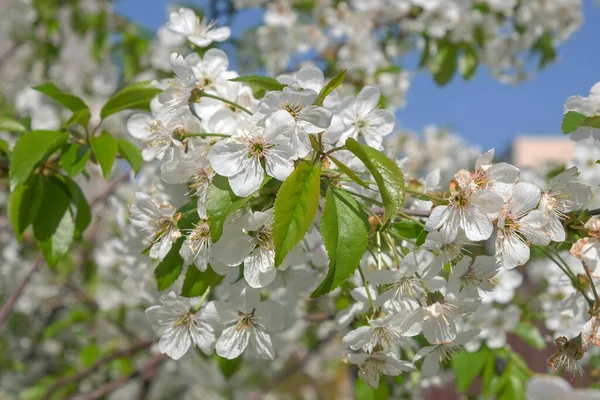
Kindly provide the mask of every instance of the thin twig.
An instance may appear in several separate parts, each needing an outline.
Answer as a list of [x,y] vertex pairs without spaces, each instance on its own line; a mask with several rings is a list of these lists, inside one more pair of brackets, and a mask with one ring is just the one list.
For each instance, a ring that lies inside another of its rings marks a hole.
[[3,305],[0,311],[0,328],[12,312],[16,303],[19,299],[22,293],[32,278],[34,274],[40,267],[43,261],[43,256],[41,253],[35,260],[32,265],[30,269],[17,288],[11,294]]
[[72,400],[96,400],[105,396],[133,380],[139,377],[147,378],[148,376],[152,375],[156,367],[166,359],[165,354],[158,354],[153,357],[139,369],[127,376],[122,377],[110,382],[103,386],[92,392],[73,397]]
[[52,394],[61,388],[72,383],[79,382],[91,374],[104,365],[116,359],[132,355],[141,350],[149,348],[155,341],[144,341],[135,344],[128,348],[117,351],[99,360],[86,369],[56,381],[50,386],[42,398],[42,400],[47,400],[51,399]]

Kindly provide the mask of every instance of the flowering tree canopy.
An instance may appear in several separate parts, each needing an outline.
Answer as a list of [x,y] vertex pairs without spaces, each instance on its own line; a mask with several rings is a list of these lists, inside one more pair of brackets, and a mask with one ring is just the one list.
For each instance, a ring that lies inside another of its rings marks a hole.
[[[434,387],[453,387],[456,392],[474,394],[472,382],[480,380],[478,396],[506,399],[599,396],[590,389],[574,389],[560,378],[534,375],[525,355],[514,350],[510,337],[517,337],[532,349],[555,348],[546,368],[576,374],[600,371],[600,298],[597,290],[600,253],[600,145],[600,86],[593,86],[588,97],[574,96],[566,100],[562,131],[580,144],[570,164],[525,171],[498,159],[493,149],[482,153],[448,133],[428,126],[423,139],[397,129],[395,111],[403,106],[412,74],[426,70],[440,86],[455,78],[471,79],[483,63],[499,81],[516,83],[555,60],[558,46],[580,26],[582,4],[579,0],[209,1],[202,8],[175,7],[155,35],[116,13],[110,1],[12,1],[1,19],[5,52],[0,54],[2,81],[0,164],[2,168],[2,226],[0,335],[0,398],[48,399],[151,398],[342,398],[348,381],[355,399],[414,398]],[[240,17],[257,21],[243,32],[231,32]]]

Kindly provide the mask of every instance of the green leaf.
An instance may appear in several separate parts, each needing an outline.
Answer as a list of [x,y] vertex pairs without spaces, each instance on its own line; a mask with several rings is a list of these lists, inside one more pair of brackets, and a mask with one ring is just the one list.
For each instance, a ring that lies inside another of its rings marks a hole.
[[476,352],[472,353],[463,352],[456,356],[452,360],[452,364],[456,379],[456,385],[457,389],[460,393],[464,393],[468,389],[475,378],[481,374],[486,363],[491,359],[493,365],[493,354],[485,347]]
[[75,233],[75,220],[70,205],[70,200],[68,190],[63,183],[58,178],[52,177],[45,181],[43,186],[43,197],[36,216],[33,221],[34,235],[43,254],[49,266],[54,268],[63,255],[67,253],[73,241]]
[[358,202],[349,194],[343,190],[330,187],[327,192],[324,210],[321,219],[321,232],[323,240],[329,259],[328,273],[322,283],[316,288],[311,297],[318,297],[330,292],[339,286],[349,278],[359,265],[361,259],[367,247],[369,230],[367,219]]
[[0,153],[2,153],[8,156],[10,155],[9,143],[4,140],[0,139]]
[[477,69],[478,65],[478,55],[477,53],[471,44],[466,43],[462,45],[463,49],[463,53],[459,63],[459,67],[462,74],[465,80],[470,80],[474,75]]
[[574,132],[588,117],[575,111],[569,111],[564,115],[561,128],[563,133],[568,134]]
[[445,41],[440,41],[438,44],[438,52],[434,57],[432,62],[431,69],[436,83],[441,86],[445,85],[452,79],[457,67],[457,47],[455,44]]
[[219,356],[216,354],[212,357],[216,358],[218,367],[226,378],[233,376],[238,370],[242,363],[243,357],[239,357],[230,360]]
[[24,231],[33,221],[36,215],[42,200],[43,194],[43,183],[39,174],[32,174],[26,182],[17,186],[8,196],[8,214],[12,227],[19,242],[22,240]]
[[87,129],[89,121],[91,117],[91,113],[90,113],[89,109],[85,108],[86,109],[81,109],[73,112],[72,116],[70,117],[68,121],[64,123],[63,128],[67,128],[77,123]]
[[128,162],[136,174],[140,172],[143,162],[143,160],[141,152],[137,146],[130,142],[124,139],[118,139],[117,141],[119,152]]
[[296,166],[295,170],[283,183],[277,195],[274,206],[273,238],[275,251],[275,266],[279,267],[293,247],[301,240],[308,231],[317,211],[320,194],[320,173],[321,167],[320,163],[313,164],[307,160]]
[[284,89],[287,85],[281,83],[274,78],[267,76],[249,75],[230,79],[230,81],[236,82],[240,82],[245,83],[255,88],[263,89],[269,91],[280,91]]
[[542,335],[537,327],[529,323],[523,322],[519,322],[512,331],[531,346],[537,349],[544,349],[548,346]]
[[152,98],[162,91],[161,90],[153,86],[150,81],[144,81],[131,84],[115,94],[115,95],[106,102],[101,111],[101,118],[103,119],[117,112],[128,109],[136,109],[149,110]]
[[116,140],[110,133],[103,131],[101,135],[97,137],[93,136],[90,137],[90,144],[91,146],[97,161],[101,168],[105,179],[109,178],[118,150],[118,145]]
[[77,183],[69,178],[65,178],[64,181],[69,190],[71,202],[74,206],[76,211],[75,226],[75,237],[80,237],[91,222],[92,218],[90,206],[83,192]]
[[340,161],[333,157],[334,156],[329,155],[328,157],[339,169],[356,183],[361,186],[368,189],[371,189],[369,185],[365,182],[351,169]]
[[532,53],[540,53],[540,59],[539,68],[541,69],[545,67],[550,63],[555,60],[557,55],[555,47],[554,47],[552,34],[547,30],[537,41],[532,47]]
[[224,277],[215,273],[213,269],[209,267],[204,271],[199,271],[194,265],[190,265],[187,270],[181,292],[181,296],[186,297],[197,297],[202,296],[209,287],[214,287],[219,284]]
[[[208,188],[206,208],[212,241],[217,242],[220,238],[222,234],[223,225],[227,217],[245,205],[249,201],[250,197],[239,197],[234,194],[231,189],[227,178],[216,174]],[[263,183],[263,185],[268,181],[268,177]]]
[[165,257],[157,266],[154,271],[159,291],[163,291],[169,288],[178,278],[181,273],[183,267],[184,261],[179,252],[185,239],[183,237],[174,243],[170,251]]
[[0,131],[3,131],[19,133],[23,133],[27,131],[26,127],[19,122],[11,118],[5,117],[0,117]]
[[361,379],[356,379],[355,390],[355,394],[354,398],[357,400],[387,400],[389,397],[389,390],[386,381],[383,379],[380,380],[379,385],[376,389],[371,387],[367,384]]
[[[74,95],[63,92],[56,86],[52,83],[49,82],[32,88],[46,95],[59,103],[68,109],[73,111],[74,115],[70,119],[71,122],[75,121],[87,128],[89,123],[90,115],[89,108],[82,99]],[[84,111],[87,110],[87,113]]]
[[396,163],[377,150],[368,146],[360,144],[351,137],[345,143],[346,148],[359,158],[370,172],[377,183],[380,192],[384,207],[384,223],[386,223],[396,216],[401,209],[404,202],[405,192],[405,185],[404,176],[401,170]]
[[62,152],[59,164],[69,176],[73,177],[78,175],[85,169],[87,162],[90,158],[91,154],[91,148],[87,145],[81,145],[77,143],[71,143],[66,145]]
[[49,131],[32,131],[21,136],[15,144],[11,158],[10,165],[10,185],[12,189],[18,185],[26,181],[30,174],[39,163],[63,144],[68,138],[68,133]]
[[344,70],[333,78],[323,87],[319,93],[314,105],[323,106],[323,103],[326,97],[330,94],[340,85],[341,85],[345,78],[346,70]]
[[406,238],[413,239],[418,239],[424,231],[424,228],[420,225],[410,220],[402,220],[392,225],[391,229],[400,235]]

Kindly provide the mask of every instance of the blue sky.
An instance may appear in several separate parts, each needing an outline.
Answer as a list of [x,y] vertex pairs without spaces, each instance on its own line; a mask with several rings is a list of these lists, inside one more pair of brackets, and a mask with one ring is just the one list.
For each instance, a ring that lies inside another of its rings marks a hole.
[[[581,29],[574,33],[569,40],[558,49],[559,59],[529,80],[518,85],[508,85],[497,82],[486,68],[480,68],[474,78],[467,83],[458,76],[441,89],[427,72],[420,72],[413,78],[408,95],[407,106],[397,114],[400,126],[419,131],[429,123],[449,126],[468,141],[485,149],[493,147],[500,151],[505,150],[517,135],[561,135],[560,130],[563,104],[567,97],[576,94],[587,95],[592,85],[600,80],[600,54],[597,43],[600,33],[600,7],[591,0],[584,0],[584,21]],[[166,21],[167,0],[119,0],[116,8],[127,17],[151,29],[155,29]],[[232,27],[234,34],[255,22],[256,14],[235,22]],[[200,4],[199,0],[189,2]]]

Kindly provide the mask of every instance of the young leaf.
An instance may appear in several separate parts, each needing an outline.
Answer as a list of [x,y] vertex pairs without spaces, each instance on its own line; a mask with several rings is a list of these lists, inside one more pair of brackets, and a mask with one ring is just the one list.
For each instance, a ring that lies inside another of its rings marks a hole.
[[275,266],[279,266],[292,249],[304,236],[308,231],[317,211],[320,194],[320,177],[321,163],[313,164],[307,160],[298,165],[289,177],[283,183],[277,195],[274,207],[273,238],[275,251]]
[[5,131],[19,133],[23,133],[27,131],[26,127],[19,122],[11,118],[5,117],[0,117],[0,131]]
[[432,62],[431,69],[435,81],[438,85],[443,86],[451,80],[456,70],[457,64],[457,47],[455,44],[445,41],[440,41],[438,44],[438,52],[434,57]]
[[365,182],[351,169],[340,161],[333,157],[334,156],[329,155],[328,157],[339,169],[356,183],[361,186],[368,189],[371,189],[369,185]]
[[154,271],[158,289],[159,291],[163,291],[169,288],[178,278],[181,273],[183,267],[184,261],[179,252],[185,239],[183,237],[174,243],[170,251],[165,257],[157,266]]
[[124,139],[118,139],[117,141],[119,152],[128,162],[136,174],[139,173],[143,163],[143,160],[140,149],[132,143]]
[[230,360],[219,356],[215,353],[213,357],[217,359],[217,364],[224,377],[228,378],[234,375],[242,364],[243,357],[239,357]]
[[485,347],[474,353],[462,353],[452,358],[452,364],[456,379],[456,386],[459,392],[463,393],[468,389],[475,378],[481,374],[487,362],[491,359],[493,365],[493,355],[489,349]]
[[39,174],[32,174],[26,182],[17,186],[8,197],[8,214],[12,227],[19,242],[23,239],[23,233],[26,229],[33,221],[40,206],[43,195],[43,184]]
[[43,195],[37,214],[33,221],[34,235],[43,254],[49,266],[54,267],[71,246],[75,233],[75,220],[70,205],[69,195],[67,189],[63,183],[57,178],[52,177],[44,182]]
[[190,265],[187,270],[181,291],[181,296],[186,297],[197,297],[202,296],[209,287],[213,287],[219,284],[224,277],[215,273],[213,269],[209,267],[204,271],[199,271],[194,265]]
[[[224,221],[227,217],[245,205],[251,197],[239,197],[234,194],[231,189],[227,178],[216,174],[208,188],[206,208],[212,241],[216,242],[221,238]],[[270,179],[268,176],[263,183],[263,186]]]
[[249,75],[230,79],[230,81],[236,82],[240,82],[245,83],[255,88],[263,89],[269,91],[280,91],[284,89],[287,85],[281,83],[274,78],[267,76]]
[[149,110],[152,98],[162,91],[155,87],[148,81],[144,81],[131,84],[120,91],[107,101],[101,111],[101,118],[103,119],[119,111],[130,109],[136,109]]
[[32,131],[21,136],[15,144],[11,158],[10,165],[10,185],[12,190],[18,185],[25,182],[37,164],[41,162],[48,155],[54,151],[68,140],[69,133],[50,131]]
[[118,145],[116,140],[110,133],[103,131],[101,135],[97,137],[93,136],[90,137],[90,143],[96,159],[102,170],[104,178],[107,179],[110,175],[118,150]]
[[389,397],[389,389],[387,384],[385,380],[383,379],[380,380],[379,385],[376,389],[372,387],[367,384],[361,379],[356,379],[355,388],[355,394],[354,398],[357,400],[387,400]]
[[319,93],[317,98],[314,104],[318,106],[323,106],[323,103],[326,97],[330,94],[345,80],[346,70],[344,70],[334,77],[328,84],[323,87]]
[[63,128],[67,128],[77,123],[86,128],[87,128],[91,115],[89,109],[85,108],[86,109],[81,109],[74,111],[72,115],[67,122],[64,123]]
[[321,232],[324,244],[329,257],[328,273],[323,281],[310,296],[319,297],[332,291],[348,279],[358,266],[367,247],[369,230],[367,220],[357,201],[349,194],[341,189],[329,188],[327,192],[324,210],[321,219]]
[[66,145],[62,152],[59,164],[65,170],[69,176],[73,177],[79,175],[84,169],[91,155],[91,150],[89,146],[85,145],[83,146],[77,143],[71,143]]
[[460,70],[465,80],[470,80],[474,75],[476,71],[478,64],[478,57],[477,53],[471,44],[463,44],[463,53],[459,65]]
[[575,111],[569,111],[564,115],[562,123],[561,129],[564,134],[568,134],[574,132],[588,117]]
[[90,206],[83,192],[77,183],[69,178],[65,178],[64,182],[69,191],[71,201],[76,210],[75,225],[75,237],[80,237],[91,222],[92,218]]
[[396,163],[375,149],[365,145],[359,144],[356,140],[349,138],[345,143],[346,148],[359,158],[370,172],[377,183],[380,192],[384,207],[384,223],[386,223],[396,216],[401,209],[404,202],[405,190],[405,185],[404,176],[401,170]]
[[59,103],[68,109],[73,111],[74,115],[70,119],[71,122],[76,121],[86,128],[89,123],[90,115],[89,108],[82,99],[74,95],[63,92],[56,86],[52,83],[49,82],[32,88],[46,95]]
[[548,346],[542,335],[537,327],[529,323],[523,322],[519,322],[512,331],[531,346],[537,349],[544,349]]
[[417,239],[423,233],[424,229],[422,226],[410,220],[404,220],[404,219],[392,225],[390,228],[398,234],[406,238],[411,239]]

